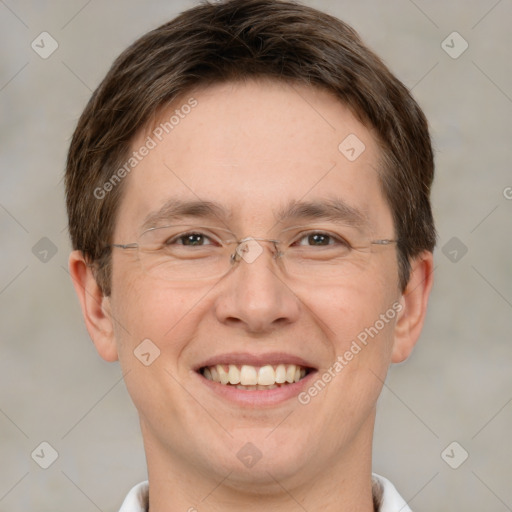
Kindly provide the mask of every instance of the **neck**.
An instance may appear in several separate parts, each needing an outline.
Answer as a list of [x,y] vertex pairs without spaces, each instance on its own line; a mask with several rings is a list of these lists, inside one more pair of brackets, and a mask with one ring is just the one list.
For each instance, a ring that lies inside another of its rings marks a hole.
[[373,512],[371,469],[371,446],[373,431],[373,417],[363,425],[348,449],[333,454],[328,461],[322,460],[322,466],[304,464],[303,470],[277,472],[273,466],[261,467],[256,478],[249,478],[228,467],[223,473],[216,467],[207,465],[207,460],[203,459],[204,464],[200,467],[195,460],[172,453],[165,447],[142,425],[148,468],[150,492],[150,512],[186,511],[191,512],[237,512],[242,509],[246,512],[258,512],[263,508],[270,512],[295,512],[300,508],[309,512]]

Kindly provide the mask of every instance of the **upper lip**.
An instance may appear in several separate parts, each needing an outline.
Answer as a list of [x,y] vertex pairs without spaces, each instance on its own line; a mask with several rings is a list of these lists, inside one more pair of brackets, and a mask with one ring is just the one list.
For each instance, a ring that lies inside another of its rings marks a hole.
[[227,365],[231,364],[236,365],[246,365],[257,366],[287,364],[294,364],[306,368],[315,369],[314,365],[302,358],[288,353],[278,352],[255,354],[238,352],[234,353],[226,353],[213,356],[205,360],[195,367],[195,371],[199,371],[202,367],[213,366],[218,364]]

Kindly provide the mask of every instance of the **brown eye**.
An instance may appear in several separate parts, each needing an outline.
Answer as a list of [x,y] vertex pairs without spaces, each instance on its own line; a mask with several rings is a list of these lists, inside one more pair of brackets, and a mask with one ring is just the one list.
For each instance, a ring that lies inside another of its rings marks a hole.
[[212,243],[209,237],[203,233],[197,232],[189,232],[175,236],[170,238],[165,241],[164,245],[168,246],[175,245],[179,245],[191,247],[209,245],[213,244]]
[[202,245],[205,239],[204,235],[196,233],[192,233],[194,234],[189,234],[181,236],[179,239],[183,245],[192,245],[190,246]]
[[329,245],[330,241],[330,237],[327,235],[323,234],[315,233],[316,234],[308,235],[308,242],[312,245],[319,245],[323,246],[325,245]]
[[323,232],[311,232],[302,235],[297,241],[297,245],[301,246],[314,247],[319,247],[339,245],[346,246],[348,247],[349,245],[345,240],[338,236],[335,236],[329,233]]

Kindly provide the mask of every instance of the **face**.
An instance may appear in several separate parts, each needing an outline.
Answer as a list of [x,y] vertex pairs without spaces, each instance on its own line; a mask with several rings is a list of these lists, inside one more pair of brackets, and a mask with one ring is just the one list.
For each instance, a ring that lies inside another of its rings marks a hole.
[[[230,471],[232,482],[249,487],[276,480],[297,484],[335,473],[336,467],[370,448],[376,401],[390,361],[397,319],[400,315],[396,247],[376,245],[344,273],[316,280],[313,273],[289,275],[273,255],[271,242],[259,242],[263,251],[252,261],[241,259],[222,277],[169,281],[143,271],[135,250],[113,249],[112,294],[108,301],[114,323],[115,343],[127,386],[139,413],[150,468],[165,464],[218,482]],[[157,143],[127,176],[114,235],[114,243],[134,243],[145,228],[176,223],[224,227],[240,238],[249,237],[273,239],[282,235],[284,229],[299,226],[321,231],[357,233],[369,240],[395,238],[391,213],[379,187],[379,150],[373,135],[344,106],[326,92],[302,86],[273,83],[222,84],[195,91],[162,115],[164,122],[192,96],[197,102],[160,140],[148,130],[133,142],[134,151],[146,143],[148,134]],[[301,380],[262,388],[243,389],[209,379],[220,364],[228,372],[230,363],[249,379],[265,367],[269,381],[282,380],[285,371]],[[179,202],[215,202],[216,210],[192,208],[173,218],[171,205]],[[339,206],[334,217],[332,211],[312,216],[311,209],[291,207],[303,203]],[[305,237],[299,242],[308,246],[327,239]],[[145,365],[133,354],[144,352]]]

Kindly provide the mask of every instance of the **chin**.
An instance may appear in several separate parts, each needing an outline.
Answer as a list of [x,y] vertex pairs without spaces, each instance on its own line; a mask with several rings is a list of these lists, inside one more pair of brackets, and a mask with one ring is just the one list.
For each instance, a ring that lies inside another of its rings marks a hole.
[[272,429],[256,429],[252,428],[238,431],[230,441],[231,448],[220,447],[216,455],[210,446],[209,456],[215,458],[216,471],[222,475],[230,474],[228,479],[232,484],[236,483],[238,489],[245,491],[254,491],[257,487],[259,494],[264,488],[271,492],[283,489],[276,483],[288,480],[309,467],[309,451],[302,441],[310,436],[304,435],[296,436],[284,429],[280,434],[270,433]]

